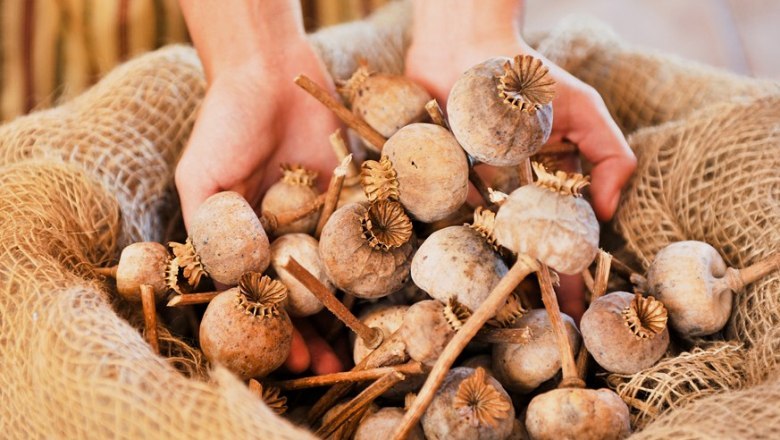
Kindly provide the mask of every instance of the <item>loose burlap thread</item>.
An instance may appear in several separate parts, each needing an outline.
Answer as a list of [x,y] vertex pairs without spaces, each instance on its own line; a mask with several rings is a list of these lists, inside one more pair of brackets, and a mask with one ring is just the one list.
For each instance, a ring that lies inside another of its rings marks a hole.
[[[180,438],[307,438],[310,434],[275,416],[233,376],[218,367],[205,377],[200,353],[164,332],[162,351],[174,361],[154,355],[141,337],[137,309],[114,299],[109,286],[92,275],[91,266],[110,264],[124,245],[137,240],[160,240],[169,214],[175,210],[171,181],[173,168],[188,135],[206,86],[193,49],[173,46],[134,60],[111,73],[92,90],[66,105],[19,119],[0,128],[0,347],[3,352],[0,362],[0,431],[12,438],[134,438],[145,436]],[[777,248],[780,187],[778,180],[780,121],[777,84],[738,77],[625,45],[602,28],[571,20],[538,41],[541,51],[598,89],[639,157],[639,170],[623,196],[616,223],[630,250],[646,266],[660,247],[677,239],[700,239],[715,245],[731,265],[744,266]],[[764,437],[780,429],[780,409],[771,404],[780,394],[778,362],[778,275],[774,275],[740,293],[724,341],[701,341],[702,348],[666,358],[654,367],[629,377],[612,376],[607,380],[630,405],[641,438]],[[400,4],[371,19],[315,33],[311,40],[336,78],[348,77],[360,56],[382,70],[401,72],[408,10]]]

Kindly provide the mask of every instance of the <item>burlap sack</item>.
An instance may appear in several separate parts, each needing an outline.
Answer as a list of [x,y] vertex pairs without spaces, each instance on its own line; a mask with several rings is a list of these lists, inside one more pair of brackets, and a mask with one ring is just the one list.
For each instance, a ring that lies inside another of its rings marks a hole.
[[[89,266],[108,264],[126,242],[160,239],[167,215],[174,211],[171,181],[174,164],[185,142],[205,85],[193,50],[175,46],[137,59],[113,72],[93,90],[65,106],[26,117],[0,128],[0,379],[0,432],[11,438],[306,438],[311,435],[276,417],[233,376],[217,368],[205,382],[199,353],[165,333],[161,350],[175,362],[154,355],[138,333],[138,314],[125,305],[112,303],[110,288],[93,277]],[[743,266],[778,246],[778,202],[778,123],[776,85],[728,75],[624,46],[599,29],[570,22],[538,42],[545,54],[597,87],[627,133],[646,126],[630,138],[640,160],[639,172],[626,192],[616,223],[631,249],[645,265],[659,247],[673,239],[703,239],[722,249],[730,263]],[[779,337],[769,329],[778,322],[777,275],[752,287],[741,296],[725,342],[709,342],[702,349],[666,359],[649,370],[630,377],[609,377],[609,381],[630,405],[643,437],[771,436],[780,427],[780,409],[771,403],[779,393],[775,370]],[[360,55],[382,69],[400,72],[408,11],[397,5],[372,20],[322,31],[311,38],[336,78],[348,76]]]

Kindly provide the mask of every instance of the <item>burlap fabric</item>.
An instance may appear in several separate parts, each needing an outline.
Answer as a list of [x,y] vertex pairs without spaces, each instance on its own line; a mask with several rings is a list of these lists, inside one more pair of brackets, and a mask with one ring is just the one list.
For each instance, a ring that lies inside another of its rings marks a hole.
[[[243,384],[222,369],[213,370],[205,381],[199,353],[164,332],[162,350],[173,362],[154,355],[143,341],[134,309],[113,300],[109,287],[93,276],[89,267],[113,262],[122,246],[136,240],[161,240],[167,216],[173,211],[172,170],[191,129],[195,112],[204,92],[204,81],[195,54],[190,48],[172,47],[138,58],[117,69],[86,94],[61,107],[27,116],[0,128],[0,372],[0,432],[11,438],[306,438],[310,435],[273,415]],[[703,239],[724,250],[724,256],[735,265],[747,264],[777,246],[779,181],[777,85],[728,75],[627,47],[603,30],[570,22],[538,42],[543,52],[598,88],[627,133],[640,160],[639,172],[624,197],[617,224],[631,251],[646,265],[656,250],[673,239]],[[778,276],[754,285],[738,300],[726,341],[714,341],[690,353],[667,358],[657,366],[629,378],[610,377],[610,382],[629,403],[644,437],[772,436],[780,425],[780,410],[772,403],[780,393],[775,369],[779,337],[769,330],[778,323]],[[369,21],[324,30],[311,38],[336,78],[349,76],[359,55],[385,70],[400,72],[408,10],[396,5]]]

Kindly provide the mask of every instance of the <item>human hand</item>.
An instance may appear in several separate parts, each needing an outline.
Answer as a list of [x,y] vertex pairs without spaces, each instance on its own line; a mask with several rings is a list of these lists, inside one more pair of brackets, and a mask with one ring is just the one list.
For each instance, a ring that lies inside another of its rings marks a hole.
[[[261,3],[248,0],[244,2],[182,2],[182,8],[209,82],[208,89],[188,144],[176,168],[175,180],[186,225],[199,205],[212,194],[228,190],[238,192],[257,210],[265,190],[280,177],[279,163],[300,163],[320,173],[320,183],[325,185],[337,162],[328,144],[328,136],[339,126],[336,117],[293,83],[294,76],[304,73],[320,84],[334,86],[323,65],[309,44],[299,23],[300,9],[297,0],[271,0]],[[340,371],[343,367],[329,346],[304,323],[297,323],[291,353],[285,365],[291,372],[298,373],[310,367],[317,374]]]

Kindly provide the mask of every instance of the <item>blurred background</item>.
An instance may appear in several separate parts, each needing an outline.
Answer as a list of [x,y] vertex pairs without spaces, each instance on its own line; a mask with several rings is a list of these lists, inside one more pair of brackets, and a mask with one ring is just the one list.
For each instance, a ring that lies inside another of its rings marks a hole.
[[[0,0],[0,120],[5,121],[35,109],[45,108],[78,94],[123,60],[169,43],[187,41],[186,29],[176,0]],[[571,14],[586,14],[605,22],[627,41],[678,55],[741,74],[780,79],[780,0],[526,0],[525,33],[549,30],[562,18]],[[360,18],[391,0],[302,0],[306,26],[309,30]]]

